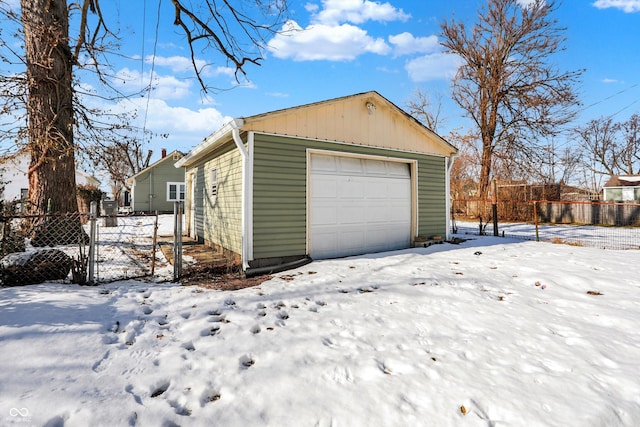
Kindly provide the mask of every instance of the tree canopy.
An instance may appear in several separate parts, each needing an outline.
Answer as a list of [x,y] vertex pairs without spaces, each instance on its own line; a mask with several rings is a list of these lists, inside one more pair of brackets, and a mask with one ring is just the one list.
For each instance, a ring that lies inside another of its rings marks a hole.
[[539,139],[555,134],[574,117],[574,107],[579,104],[574,87],[583,71],[562,71],[557,69],[551,59],[556,54],[563,50],[564,30],[552,16],[557,7],[554,0],[535,0],[526,6],[517,0],[489,0],[478,11],[476,22],[470,28],[463,22],[459,22],[454,19],[446,20],[441,24],[442,44],[448,52],[460,56],[461,64],[452,84],[452,97],[476,126],[482,145],[479,184],[479,196],[487,197],[495,160],[499,158],[517,162],[525,162],[537,156],[540,148]]

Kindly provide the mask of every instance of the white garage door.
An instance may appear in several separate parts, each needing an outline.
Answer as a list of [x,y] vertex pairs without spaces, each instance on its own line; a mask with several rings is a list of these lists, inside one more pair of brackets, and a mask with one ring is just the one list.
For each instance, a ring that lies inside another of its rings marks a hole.
[[310,256],[315,259],[329,258],[407,248],[410,244],[411,218],[411,186],[409,165],[404,163],[336,156],[313,154],[311,158],[310,189]]

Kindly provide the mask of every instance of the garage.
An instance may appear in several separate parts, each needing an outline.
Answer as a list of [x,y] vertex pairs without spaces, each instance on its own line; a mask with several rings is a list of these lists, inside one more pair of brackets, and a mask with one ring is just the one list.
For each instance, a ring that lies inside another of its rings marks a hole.
[[411,240],[412,209],[411,172],[410,164],[406,162],[367,157],[344,156],[331,154],[315,153],[310,155],[309,194],[309,254],[314,259],[321,259],[400,249],[409,247]]

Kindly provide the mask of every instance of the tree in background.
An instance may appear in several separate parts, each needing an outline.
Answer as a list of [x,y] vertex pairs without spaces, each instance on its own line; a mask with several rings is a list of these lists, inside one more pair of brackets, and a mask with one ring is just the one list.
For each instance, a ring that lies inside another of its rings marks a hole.
[[612,117],[604,117],[590,121],[583,126],[575,129],[575,133],[584,153],[584,167],[591,188],[598,191],[603,177],[619,175],[640,175],[640,116],[637,112],[624,122],[614,122]]
[[100,144],[96,147],[98,155],[91,157],[95,163],[100,162],[102,166],[108,171],[112,181],[111,183],[112,193],[116,200],[120,200],[123,190],[131,190],[127,183],[127,179],[143,170],[149,166],[152,153],[152,150],[146,150],[146,155],[140,140],[135,138],[124,138],[121,140],[112,142],[108,144]]
[[540,148],[538,140],[553,135],[575,116],[572,108],[579,104],[574,87],[583,71],[561,72],[548,62],[551,57],[563,49],[564,31],[552,17],[556,7],[554,0],[536,0],[525,7],[517,0],[489,0],[479,11],[477,21],[470,30],[461,22],[446,20],[441,24],[442,44],[448,52],[459,56],[462,62],[453,81],[452,94],[454,100],[474,122],[481,141],[481,151],[479,185],[479,197],[487,196],[496,158],[509,159],[519,163],[525,163],[533,159]]
[[[22,107],[5,91],[27,94],[23,101],[26,117],[26,132],[19,131],[24,125],[19,118],[20,114],[13,115],[17,138],[26,138],[26,148],[31,154],[29,173],[29,197],[32,214],[42,214],[49,211],[59,213],[76,212],[78,208],[75,193],[75,159],[78,146],[73,136],[79,123],[91,124],[73,103],[80,82],[74,80],[78,69],[92,69],[100,81],[108,85],[108,55],[117,45],[117,34],[110,29],[101,8],[105,3],[98,0],[85,0],[69,3],[65,0],[20,0],[20,12],[13,10],[6,4],[0,4],[0,11],[4,17],[21,25],[21,32],[15,36],[24,40],[24,52],[12,49],[6,35],[0,32],[1,45],[15,55],[15,66],[23,65],[26,72],[3,76],[3,83],[10,83],[13,87],[3,86],[3,115],[16,107]],[[210,0],[195,3],[172,0],[173,24],[185,31],[195,73],[204,91],[209,90],[202,77],[202,68],[197,67],[194,53],[196,49],[213,51],[235,67],[236,75],[245,74],[247,64],[259,65],[262,58],[261,51],[265,35],[281,23],[286,7],[286,0],[221,2]],[[76,30],[70,36],[70,22]]]
[[424,92],[421,89],[417,88],[414,93],[413,98],[407,101],[405,105],[407,112],[431,130],[438,133],[438,128],[444,121],[441,114],[442,99],[440,95],[437,96],[435,102]]

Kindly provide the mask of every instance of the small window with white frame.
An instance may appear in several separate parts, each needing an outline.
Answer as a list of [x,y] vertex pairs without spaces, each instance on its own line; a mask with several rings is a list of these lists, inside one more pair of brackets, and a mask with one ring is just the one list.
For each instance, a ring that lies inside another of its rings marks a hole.
[[185,183],[181,182],[167,182],[167,201],[185,201]]

